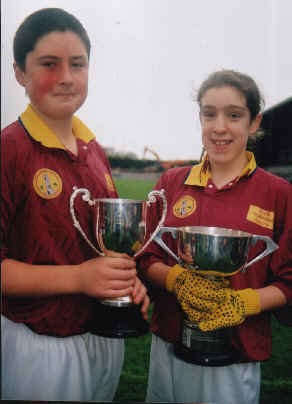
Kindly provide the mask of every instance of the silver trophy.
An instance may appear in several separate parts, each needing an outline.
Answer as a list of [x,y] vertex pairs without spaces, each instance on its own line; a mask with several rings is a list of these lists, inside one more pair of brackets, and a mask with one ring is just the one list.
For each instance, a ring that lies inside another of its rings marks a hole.
[[[149,193],[146,201],[129,199],[115,198],[102,198],[92,199],[89,191],[85,188],[75,188],[70,198],[70,211],[74,225],[86,241],[97,254],[103,256],[111,256],[111,252],[115,252],[124,253],[135,258],[149,245],[159,232],[164,222],[167,209],[167,202],[164,194],[164,190],[154,190]],[[135,323],[140,315],[136,305],[132,304],[130,295],[117,298],[101,300],[101,304],[108,307],[108,310],[100,308],[98,309],[103,312],[99,316],[105,318],[112,324],[102,328],[96,332],[100,335],[124,337],[125,336],[137,336],[139,326]],[[81,226],[77,218],[74,206],[75,198],[82,194],[82,200],[94,209],[94,220],[96,240],[94,242],[90,241]],[[157,198],[162,199],[162,207],[161,218],[156,228],[146,241],[145,237],[150,232],[146,229],[147,213],[151,205],[158,202]]]
[[[159,245],[181,265],[186,268],[197,271],[203,271],[204,275],[211,279],[222,276],[230,276],[240,271],[245,272],[247,268],[273,252],[279,247],[270,237],[252,234],[238,230],[216,227],[196,226],[176,227],[162,227],[155,237],[155,242]],[[233,362],[234,358],[234,354],[230,344],[231,328],[226,328],[208,332],[204,332],[199,329],[196,323],[189,321],[184,317],[182,326],[181,339],[179,343],[175,344],[174,349],[175,354],[182,359],[188,362],[206,366],[222,366]],[[248,262],[248,255],[250,247],[256,244],[259,240],[265,242],[265,249],[253,259]],[[171,233],[172,237],[177,239],[177,252],[175,253],[168,247],[162,239],[163,233]]]

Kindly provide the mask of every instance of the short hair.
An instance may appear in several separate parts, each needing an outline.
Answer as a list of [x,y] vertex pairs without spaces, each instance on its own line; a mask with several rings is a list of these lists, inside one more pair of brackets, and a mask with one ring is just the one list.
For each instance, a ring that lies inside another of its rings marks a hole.
[[232,70],[223,69],[223,70],[216,71],[210,74],[204,82],[201,85],[197,94],[197,101],[200,106],[201,104],[201,100],[207,90],[216,87],[230,86],[238,90],[244,97],[252,120],[259,114],[264,104],[264,101],[261,95],[258,87],[254,80],[249,76],[245,74]]
[[14,36],[13,49],[14,60],[20,68],[24,71],[27,54],[34,49],[37,42],[40,38],[49,33],[55,31],[71,31],[77,34],[85,45],[88,56],[89,58],[91,45],[87,32],[79,20],[73,15],[60,8],[43,8],[31,14],[21,23]]

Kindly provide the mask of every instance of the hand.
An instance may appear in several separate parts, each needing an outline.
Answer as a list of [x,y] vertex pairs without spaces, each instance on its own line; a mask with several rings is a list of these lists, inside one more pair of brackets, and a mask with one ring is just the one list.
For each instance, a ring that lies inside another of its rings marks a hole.
[[116,298],[129,295],[133,293],[136,280],[136,265],[134,260],[130,258],[116,257],[115,258],[109,257],[99,257],[84,262],[78,266],[79,270],[78,275],[78,288],[81,293],[100,299]]
[[177,265],[176,265],[169,270],[166,281],[166,286],[167,290],[175,294],[183,310],[187,315],[188,319],[191,321],[199,321],[202,317],[204,312],[210,312],[214,307],[214,303],[222,301],[224,294],[224,289],[229,285],[229,281],[224,278],[209,279],[205,276],[197,273],[193,270],[189,270]]
[[259,294],[256,290],[248,288],[246,289],[235,291],[227,287],[224,291],[224,298],[218,302],[214,302],[214,309],[209,313],[205,313],[200,319],[198,325],[202,331],[212,331],[217,329],[235,326],[240,324],[244,321],[246,317],[259,313],[261,311]]
[[145,286],[140,279],[139,279],[137,275],[136,278],[134,288],[132,295],[133,303],[136,304],[141,304],[141,312],[144,319],[147,320],[148,316],[148,310],[150,303],[150,299],[147,293],[147,290]]

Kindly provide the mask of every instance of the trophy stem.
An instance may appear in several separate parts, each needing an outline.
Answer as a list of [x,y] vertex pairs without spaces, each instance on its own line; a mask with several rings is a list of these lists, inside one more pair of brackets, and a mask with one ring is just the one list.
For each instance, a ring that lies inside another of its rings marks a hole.
[[133,305],[130,296],[125,296],[121,297],[113,299],[105,299],[101,301],[102,304],[114,307],[128,307]]

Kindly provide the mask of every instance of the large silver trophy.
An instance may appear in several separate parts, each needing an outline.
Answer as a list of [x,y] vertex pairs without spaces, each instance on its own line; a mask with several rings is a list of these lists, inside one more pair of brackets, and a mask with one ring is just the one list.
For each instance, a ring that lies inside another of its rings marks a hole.
[[[247,268],[273,252],[279,247],[268,236],[255,235],[238,230],[216,227],[196,226],[176,227],[162,227],[155,237],[155,241],[182,266],[195,271],[203,271],[204,275],[213,280],[216,276],[230,276],[240,271],[245,272]],[[206,366],[221,366],[233,363],[235,355],[231,346],[231,341],[232,328],[226,328],[208,332],[204,332],[199,329],[196,323],[184,318],[183,320],[181,336],[180,342],[174,345],[174,351],[177,356],[188,362]],[[250,247],[256,244],[259,240],[265,242],[265,249],[248,263],[248,255]],[[175,253],[168,247],[162,239],[163,233],[170,233],[177,241],[177,252]]]
[[[78,230],[84,239],[97,254],[103,256],[111,256],[113,252],[124,253],[135,258],[149,245],[160,230],[163,225],[165,219],[167,208],[167,203],[164,194],[164,190],[154,190],[149,193],[146,201],[120,198],[102,198],[92,199],[89,190],[85,188],[77,188],[75,186],[70,198],[70,211],[74,225]],[[98,316],[100,320],[99,323],[92,327],[92,332],[101,335],[113,337],[118,337],[137,336],[143,334],[148,331],[148,324],[142,319],[139,306],[132,304],[130,296],[124,296],[119,298],[102,300],[97,306]],[[82,195],[82,200],[94,209],[94,220],[96,241],[91,242],[82,228],[76,216],[74,202],[78,195]],[[147,240],[145,238],[148,233],[146,227],[148,207],[157,202],[157,197],[162,200],[162,209],[161,218],[156,228]]]

